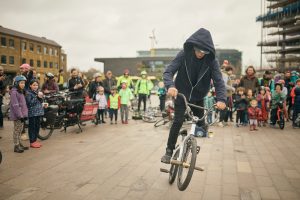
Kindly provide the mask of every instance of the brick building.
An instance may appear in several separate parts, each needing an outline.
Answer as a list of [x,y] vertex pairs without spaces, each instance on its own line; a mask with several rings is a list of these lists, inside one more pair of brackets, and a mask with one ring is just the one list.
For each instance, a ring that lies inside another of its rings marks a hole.
[[35,69],[40,76],[41,82],[43,82],[45,73],[50,72],[54,74],[58,73],[59,69],[63,69],[66,73],[67,61],[67,56],[62,49],[62,46],[55,42],[44,37],[33,36],[29,34],[23,33],[0,26],[0,65],[4,67],[5,73],[10,77],[14,77],[19,71],[19,66],[24,63],[27,63]]

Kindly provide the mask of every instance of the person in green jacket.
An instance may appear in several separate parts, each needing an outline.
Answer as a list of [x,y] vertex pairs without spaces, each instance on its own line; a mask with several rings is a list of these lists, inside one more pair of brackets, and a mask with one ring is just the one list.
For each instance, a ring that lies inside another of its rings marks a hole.
[[148,80],[147,76],[147,72],[146,71],[142,71],[141,74],[141,79],[138,80],[136,84],[135,91],[135,95],[138,95],[138,111],[140,111],[141,101],[143,101],[144,109],[144,113],[146,110],[146,102],[147,98],[150,93],[150,92],[153,87],[153,83],[149,80]]
[[133,95],[131,91],[127,86],[127,81],[125,80],[124,79],[121,86],[121,90],[119,91],[119,95],[121,99],[121,108],[120,106],[121,112],[121,118],[122,124],[128,124],[128,104],[131,99],[133,99]]
[[127,83],[127,87],[131,89],[133,89],[134,86],[133,83],[131,76],[129,75],[129,71],[130,70],[126,69],[124,70],[124,74],[118,78],[117,86],[119,91],[121,89],[121,85],[123,81],[126,81]]
[[271,126],[274,126],[276,124],[277,118],[277,113],[278,105],[281,104],[283,105],[285,100],[286,100],[286,96],[282,91],[282,85],[278,83],[276,83],[275,86],[275,91],[273,91],[271,101],[271,114],[270,121]]

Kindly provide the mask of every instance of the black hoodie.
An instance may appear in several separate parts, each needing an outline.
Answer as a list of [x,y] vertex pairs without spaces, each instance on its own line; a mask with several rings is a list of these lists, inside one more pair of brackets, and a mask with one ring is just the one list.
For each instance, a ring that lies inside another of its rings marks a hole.
[[[184,44],[184,50],[181,51],[166,69],[163,75],[164,81],[167,88],[173,87],[177,88],[178,92],[183,93],[186,97],[188,101],[192,102],[196,102],[202,100],[207,94],[210,88],[211,78],[213,81],[213,83],[216,89],[216,97],[217,101],[226,102],[226,91],[219,64],[215,57],[215,50],[211,35],[209,31],[203,28],[201,28],[188,38]],[[193,46],[196,46],[201,49],[209,52],[209,54],[204,56],[202,59],[197,59],[194,52]],[[177,75],[174,84],[173,77],[177,72]]]

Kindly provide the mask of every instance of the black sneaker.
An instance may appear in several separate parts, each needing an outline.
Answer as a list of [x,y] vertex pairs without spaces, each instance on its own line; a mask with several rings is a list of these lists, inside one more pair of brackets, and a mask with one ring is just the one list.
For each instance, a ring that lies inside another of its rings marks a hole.
[[14,148],[14,152],[19,153],[23,153],[24,151],[25,150],[21,149],[20,145],[15,145]]
[[29,150],[29,147],[25,146],[24,146],[20,143],[19,145],[21,149],[25,150]]
[[161,158],[161,162],[166,164],[170,164],[170,161],[172,157],[173,151],[174,150],[166,149],[166,151],[165,155]]

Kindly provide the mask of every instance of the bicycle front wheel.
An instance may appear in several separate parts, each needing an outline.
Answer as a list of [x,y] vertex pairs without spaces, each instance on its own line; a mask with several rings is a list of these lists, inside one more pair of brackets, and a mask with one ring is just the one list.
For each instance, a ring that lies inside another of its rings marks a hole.
[[[178,165],[171,164],[170,170],[169,173],[169,184],[173,184],[173,183],[175,180],[178,170]],[[173,159],[175,159],[175,161],[178,157],[180,150],[179,148],[175,153]]]
[[196,164],[197,152],[197,142],[194,136],[190,135],[188,139],[186,141],[184,145],[184,148],[182,158],[181,160],[183,164],[178,167],[178,173],[177,184],[178,188],[180,191],[184,191],[188,186],[191,180],[194,170]]

